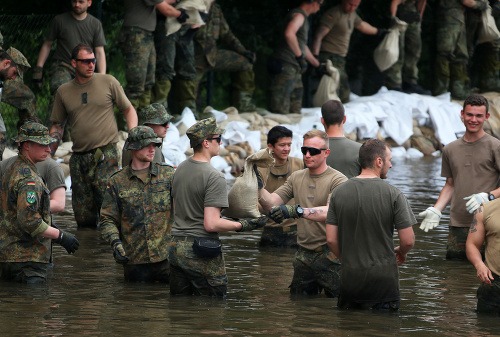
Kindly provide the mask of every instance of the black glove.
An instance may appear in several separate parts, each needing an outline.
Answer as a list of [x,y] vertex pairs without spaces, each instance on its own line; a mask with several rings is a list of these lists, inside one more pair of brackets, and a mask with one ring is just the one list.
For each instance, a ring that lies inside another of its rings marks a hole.
[[186,10],[181,8],[181,9],[178,10],[182,13],[176,18],[178,22],[182,24],[186,22],[186,21],[189,17],[189,16],[186,12]]
[[390,21],[389,27],[391,28],[397,25],[397,18],[395,16],[391,16]]
[[113,240],[112,244],[111,245],[113,249],[113,256],[116,262],[120,264],[127,264],[129,260],[129,259],[126,255],[126,253],[120,240]]
[[302,54],[301,56],[297,57],[296,58],[297,61],[301,69],[302,74],[303,73],[307,70],[308,66],[308,63],[304,55]]
[[421,21],[421,17],[419,13],[415,11],[406,11],[402,12],[398,12],[397,14],[397,17],[401,20],[409,24],[414,23],[420,22]]
[[486,10],[488,7],[488,3],[485,1],[480,0],[476,0],[476,1],[473,7],[474,10],[479,11],[481,12]]
[[256,175],[258,184],[258,188],[259,190],[263,188],[264,187],[264,183],[261,175],[258,170],[256,165],[254,163],[253,168],[253,169]]
[[303,215],[303,210],[301,206],[299,205],[283,205],[285,204],[277,206],[272,207],[269,214],[269,218],[270,218],[277,223],[281,223],[283,220],[291,218],[301,218]]
[[258,218],[239,219],[239,223],[240,222],[242,226],[240,230],[237,230],[237,232],[247,231],[251,231],[262,227],[267,223],[268,218],[266,216],[262,216]]
[[376,35],[376,37],[381,39],[386,36],[389,31],[388,29],[382,28],[378,28]]
[[317,76],[321,77],[321,76],[325,75],[329,76],[330,75],[327,70],[326,65],[325,63],[321,63],[318,67],[315,68],[315,73],[316,71]]
[[72,234],[68,232],[62,231],[60,229],[58,238],[53,241],[58,244],[59,244],[66,249],[66,251],[70,254],[74,253],[78,250],[79,246],[79,242],[76,237]]
[[500,15],[500,1],[496,1],[492,6],[492,16],[495,18]]
[[33,69],[32,82],[39,90],[42,86],[43,80],[43,68],[38,66],[37,66]]
[[242,51],[241,55],[248,59],[251,64],[254,64],[256,61],[256,54],[254,52],[247,50],[243,52]]
[[209,14],[205,12],[199,11],[200,19],[201,17],[202,21],[206,23],[208,19],[209,15]]

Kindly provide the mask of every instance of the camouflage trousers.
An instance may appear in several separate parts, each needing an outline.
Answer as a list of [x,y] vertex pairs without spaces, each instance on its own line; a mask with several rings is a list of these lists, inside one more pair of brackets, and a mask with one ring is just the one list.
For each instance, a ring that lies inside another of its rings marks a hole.
[[76,221],[78,227],[85,227],[96,228],[98,223],[99,213],[102,203],[104,194],[110,175],[114,173],[118,168],[118,151],[114,143],[91,151],[85,152],[76,152],[72,154],[69,164],[72,183],[72,205]]
[[294,224],[289,226],[268,226],[266,225],[263,229],[261,237],[259,244],[262,247],[297,247],[297,226],[298,225]]
[[454,259],[465,260],[467,259],[466,255],[465,246],[467,238],[469,231],[469,227],[457,227],[449,226],[449,231],[447,245],[446,259]]
[[154,43],[154,37],[153,33],[136,27],[122,27],[120,34],[120,43],[126,66],[125,77],[127,83],[125,89],[126,94],[135,108],[149,105],[151,100],[151,91],[155,82],[156,55]]
[[228,280],[225,268],[223,253],[214,258],[202,258],[195,255],[192,248],[194,237],[172,236],[168,244],[168,259],[170,263],[170,291],[171,295],[199,295],[225,298],[227,294],[227,286]]
[[500,280],[499,275],[493,274],[494,280],[492,281],[492,285],[482,284],[479,287],[477,291],[477,300],[478,298],[477,307],[477,312],[480,313],[500,314]]
[[75,76],[75,71],[73,67],[69,64],[65,62],[57,61],[52,63],[49,70],[50,78],[50,91],[53,96],[59,87],[59,86],[72,80]]
[[333,66],[338,69],[339,73],[339,82],[338,95],[342,102],[345,103],[349,102],[350,89],[348,76],[346,70],[345,71],[346,58],[339,55],[325,52],[320,52],[319,57],[319,61],[323,63],[329,60],[331,61]]
[[399,34],[399,49],[400,51],[398,61],[391,67],[385,71],[385,83],[387,88],[401,88],[403,82],[413,84],[417,84],[418,80],[418,67],[417,65],[420,58],[422,48],[421,33],[421,26],[420,22],[408,24],[406,31]]
[[1,101],[14,107],[18,110],[19,116],[19,126],[28,118],[36,115],[36,98],[34,93],[29,87],[25,85],[20,77],[18,77],[14,80],[9,80],[5,81],[2,90],[2,97]]
[[272,112],[282,114],[297,113],[301,113],[303,95],[304,89],[302,79],[302,74],[298,66],[283,62],[283,68],[280,74],[271,75],[271,83],[269,88],[270,94],[270,103],[269,107]]
[[31,262],[5,262],[0,264],[0,278],[7,281],[11,281],[20,283],[33,284],[45,283],[47,276],[49,264],[45,263]]
[[152,282],[169,283],[170,269],[168,259],[160,262],[155,263],[137,264],[128,264],[124,265],[124,277],[126,281],[131,282]]
[[341,266],[340,262],[325,244],[314,251],[299,247],[295,254],[295,258],[293,263],[294,273],[292,281],[289,287],[291,295],[315,295],[321,293],[323,289],[325,293],[328,297],[335,297],[339,295]]

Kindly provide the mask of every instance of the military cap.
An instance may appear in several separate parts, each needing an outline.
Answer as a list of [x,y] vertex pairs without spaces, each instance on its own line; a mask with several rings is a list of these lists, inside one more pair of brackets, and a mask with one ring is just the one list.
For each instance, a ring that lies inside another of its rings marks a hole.
[[223,134],[225,130],[217,127],[216,121],[214,117],[209,118],[205,119],[199,121],[190,127],[186,132],[187,135],[190,140],[191,147],[194,147],[201,143],[202,141],[211,135],[218,134]]
[[26,58],[20,51],[13,47],[11,47],[5,52],[7,52],[13,61],[17,66],[21,66],[29,68],[31,67]]
[[153,129],[147,126],[140,125],[131,129],[128,135],[128,137],[124,145],[125,150],[139,150],[147,146],[152,143],[158,146],[162,144],[162,139],[157,136]]
[[22,125],[19,130],[18,134],[15,141],[21,143],[27,141],[31,141],[43,145],[48,145],[52,143],[57,141],[57,139],[50,137],[48,128],[40,123],[33,122],[29,122]]
[[154,103],[147,106],[140,108],[137,113],[139,118],[140,124],[146,124],[163,125],[169,122],[173,118],[167,111],[163,104],[158,103]]

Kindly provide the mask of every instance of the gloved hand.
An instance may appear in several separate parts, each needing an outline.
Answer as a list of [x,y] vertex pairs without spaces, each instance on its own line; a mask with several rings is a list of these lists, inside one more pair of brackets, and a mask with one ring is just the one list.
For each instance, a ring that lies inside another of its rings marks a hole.
[[388,29],[384,28],[378,28],[376,35],[375,35],[376,37],[381,39],[381,38],[385,37],[385,36],[389,31]]
[[304,55],[302,54],[301,56],[297,57],[296,58],[297,61],[301,69],[302,74],[303,73],[307,70],[308,66],[308,63]]
[[472,8],[477,11],[485,11],[488,7],[488,2],[486,1],[480,0],[476,0],[474,6]]
[[201,17],[202,21],[206,23],[208,19],[209,15],[209,14],[205,12],[199,11],[200,19]]
[[79,246],[79,242],[76,237],[72,234],[71,233],[59,230],[59,234],[58,238],[53,241],[58,244],[59,244],[66,249],[66,251],[70,254],[74,253],[78,250]]
[[113,251],[113,256],[116,262],[120,264],[127,264],[129,260],[129,259],[126,255],[126,253],[120,240],[114,240],[111,245],[112,245]]
[[317,75],[320,76],[326,75],[328,76],[330,75],[327,70],[326,65],[325,63],[320,63],[320,65],[316,68],[315,69]]
[[420,226],[420,229],[424,230],[426,232],[438,226],[442,215],[440,211],[433,207],[429,207],[424,211],[420,213],[419,212],[419,217],[425,217]]
[[175,19],[182,24],[186,22],[186,21],[189,17],[189,16],[186,11],[186,10],[181,8],[181,9],[178,10],[182,13]]
[[236,232],[249,231],[263,227],[267,222],[268,218],[266,216],[262,216],[258,218],[254,218],[240,219],[239,222],[240,222],[242,226],[240,230],[236,230],[238,231]]
[[254,64],[256,61],[256,54],[254,52],[247,50],[245,50],[245,51],[241,53],[241,55],[248,59],[251,64]]
[[262,177],[258,170],[256,165],[254,163],[253,168],[253,169],[256,175],[258,184],[258,188],[259,190],[263,188],[264,186],[263,178]]
[[40,89],[42,87],[43,79],[43,68],[38,66],[37,66],[33,69],[32,82],[33,84]]
[[419,13],[415,11],[401,12],[398,11],[397,16],[399,19],[409,24],[414,23],[420,22],[421,21],[421,17]]
[[466,204],[466,208],[469,213],[472,214],[484,204],[489,202],[488,195],[487,193],[483,192],[475,194],[474,194],[464,198],[464,200],[468,200]]
[[303,215],[303,213],[298,211],[299,209],[302,210],[302,207],[299,205],[286,205],[282,204],[282,205],[272,207],[270,211],[269,216],[271,219],[277,223],[281,223],[283,220],[291,218],[301,218]]
[[390,24],[389,27],[391,28],[397,25],[397,20],[396,16],[391,16],[390,20]]

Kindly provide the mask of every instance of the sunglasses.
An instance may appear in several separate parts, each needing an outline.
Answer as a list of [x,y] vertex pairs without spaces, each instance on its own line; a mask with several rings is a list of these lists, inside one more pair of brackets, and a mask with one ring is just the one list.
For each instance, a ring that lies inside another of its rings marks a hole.
[[96,62],[96,58],[92,58],[88,59],[75,59],[75,60],[83,63],[87,65],[91,64],[89,63],[95,64]]
[[306,155],[308,151],[311,156],[315,156],[321,153],[321,151],[326,150],[327,150],[326,148],[322,148],[320,149],[312,147],[308,147],[304,146],[300,148],[303,155]]
[[216,140],[216,141],[219,145],[221,142],[222,136],[217,136],[219,137],[214,137],[208,138],[206,139],[210,141],[212,140]]

